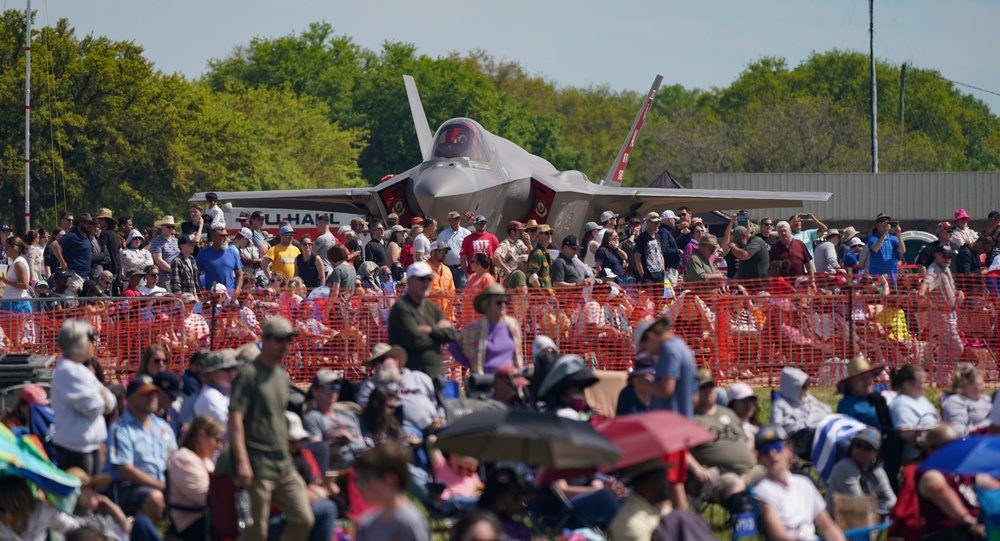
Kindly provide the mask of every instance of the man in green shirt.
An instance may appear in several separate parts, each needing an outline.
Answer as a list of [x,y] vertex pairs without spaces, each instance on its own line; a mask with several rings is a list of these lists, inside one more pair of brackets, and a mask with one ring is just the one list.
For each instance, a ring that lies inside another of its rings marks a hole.
[[699,241],[698,248],[692,254],[687,263],[685,268],[684,279],[686,283],[724,280],[727,276],[720,272],[715,265],[711,262],[711,258],[719,248],[716,235],[706,234]]
[[287,446],[288,424],[284,414],[288,403],[291,380],[281,364],[291,340],[297,333],[289,320],[274,316],[262,325],[262,346],[259,358],[241,367],[233,383],[229,409],[228,430],[233,458],[236,465],[235,485],[249,490],[254,523],[246,532],[246,540],[263,541],[268,538],[268,520],[272,503],[280,507],[287,520],[287,525],[282,536],[282,540],[301,540],[309,537],[314,521],[304,481],[296,472]]
[[552,260],[548,250],[552,242],[553,229],[545,223],[538,227],[538,242],[529,255],[528,260],[528,276],[535,275],[537,279],[536,287],[551,289],[552,285],[552,281],[550,275]]
[[423,261],[412,264],[407,271],[407,292],[393,306],[390,312],[388,324],[388,341],[390,345],[400,346],[407,352],[408,368],[425,373],[442,383],[444,374],[441,349],[444,344],[458,340],[458,334],[449,320],[438,305],[428,300],[430,286],[434,273],[430,265]]

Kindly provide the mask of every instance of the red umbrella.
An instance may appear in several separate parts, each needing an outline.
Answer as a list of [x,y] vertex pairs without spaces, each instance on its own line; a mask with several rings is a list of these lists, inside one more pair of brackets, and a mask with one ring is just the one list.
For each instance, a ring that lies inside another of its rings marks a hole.
[[[621,458],[614,465],[600,468],[602,472],[612,472],[650,459],[661,458],[713,441],[716,437],[713,433],[680,414],[664,410],[656,410],[643,413],[615,417],[599,424],[595,428],[619,448],[622,452]],[[536,477],[536,484],[548,484],[558,479],[593,473],[595,469],[586,469],[542,470]],[[672,467],[685,468],[684,464],[671,464]]]

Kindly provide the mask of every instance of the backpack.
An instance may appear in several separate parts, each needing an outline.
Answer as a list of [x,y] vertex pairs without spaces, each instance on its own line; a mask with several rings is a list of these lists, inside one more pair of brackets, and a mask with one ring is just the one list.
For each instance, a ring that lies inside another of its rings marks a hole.
[[893,522],[887,533],[890,538],[896,537],[909,541],[918,541],[923,522],[920,512],[919,498],[916,483],[916,470],[920,464],[910,464],[903,469],[903,479],[896,504],[891,511],[890,516]]
[[50,405],[44,405],[32,404],[29,409],[28,422],[28,428],[30,433],[36,436],[41,443],[44,450],[52,462],[58,466],[55,445],[53,441],[54,429],[54,412]]

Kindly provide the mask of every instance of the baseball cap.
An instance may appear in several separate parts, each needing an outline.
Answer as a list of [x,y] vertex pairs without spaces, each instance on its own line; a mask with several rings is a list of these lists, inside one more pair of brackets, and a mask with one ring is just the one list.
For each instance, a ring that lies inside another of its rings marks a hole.
[[587,222],[584,227],[584,231],[589,233],[589,232],[601,229],[603,227],[595,222]]
[[298,334],[289,320],[280,316],[276,316],[267,320],[263,325],[261,331],[262,338],[272,337],[280,340]]
[[552,339],[545,335],[539,334],[534,337],[531,349],[532,359],[536,359],[541,352],[551,348],[558,353],[558,347]]
[[178,239],[177,243],[180,245],[192,244],[196,244],[195,239],[190,235],[181,235]]
[[1000,216],[1000,211],[996,210],[994,210],[989,212],[987,217],[990,221],[991,220],[999,216]]
[[636,326],[633,335],[634,346],[636,350],[638,350],[644,334],[655,324],[662,321],[669,327],[669,321],[665,318],[661,317],[659,318],[641,320]]
[[877,429],[871,426],[866,427],[852,437],[851,441],[861,441],[869,444],[877,450],[879,450],[881,446],[882,438],[881,432]]
[[206,194],[206,201],[213,202],[217,202],[218,200],[218,196],[215,192],[210,192]]
[[630,377],[635,376],[654,375],[656,371],[656,364],[657,360],[652,356],[645,353],[638,353],[633,362],[633,368],[629,375]]
[[618,279],[618,276],[613,271],[610,267],[604,267],[600,272],[598,278]]
[[737,400],[753,397],[755,398],[756,396],[748,384],[742,382],[738,382],[731,385],[727,393],[727,397],[730,404]]
[[407,232],[406,228],[402,226],[397,224],[398,225],[394,225],[390,230],[390,233]]
[[[93,224],[97,223],[96,221],[90,213],[82,213],[76,218],[76,222],[81,222]],[[7,226],[7,227],[9,231],[9,226]]]
[[479,224],[485,223],[487,222],[487,218],[483,215],[478,215],[474,217],[474,223]]
[[955,256],[959,252],[950,244],[946,244],[942,243],[936,248],[935,253]]
[[459,212],[455,211],[450,211],[447,215],[448,220],[449,219],[458,219],[462,216]]
[[657,222],[661,221],[660,214],[659,214],[655,212],[650,212],[645,216],[645,221],[648,221]]
[[876,222],[885,221],[891,221],[892,217],[881,212],[876,216],[875,220]]
[[553,228],[547,224],[542,224],[538,226],[538,233],[545,233],[552,232]]
[[36,288],[41,287],[46,287],[46,288],[50,287],[48,282],[45,280],[40,280],[36,282],[35,286]]
[[363,219],[359,217],[355,217],[351,219],[351,225],[368,225],[368,222]]
[[253,237],[253,233],[252,230],[246,227],[242,227],[238,234],[243,237],[247,239],[252,241]]
[[938,223],[936,227],[936,233],[939,233],[943,231],[952,231],[956,229],[954,225],[947,221],[943,221]]
[[411,227],[417,225],[422,225],[424,221],[423,217],[419,216],[415,216],[415,217],[411,219]]
[[507,225],[506,230],[525,230],[525,226],[520,222],[516,220],[511,220]]
[[259,211],[255,211],[250,214],[250,219],[255,220],[259,219],[263,219],[265,216],[263,212],[258,210]]
[[211,351],[206,354],[202,361],[201,373],[206,374],[221,370],[238,367],[241,364],[236,359],[232,351]]
[[407,269],[407,278],[421,278],[433,275],[433,271],[429,264],[425,262],[416,262]]
[[447,242],[440,240],[438,240],[431,244],[431,250],[451,250],[451,249]]
[[29,384],[22,389],[19,395],[19,399],[30,405],[46,405],[49,401],[45,389],[38,385],[34,384]]
[[664,211],[661,215],[661,222],[662,220],[673,219],[677,219],[677,217],[674,211],[668,209]]
[[328,368],[324,368],[317,371],[313,379],[312,384],[322,386],[331,384],[335,382],[343,380],[343,371],[336,371]]
[[525,387],[529,385],[529,380],[520,373],[514,365],[503,365],[494,374],[495,379],[504,378],[510,378],[513,384],[519,387]]
[[563,239],[562,244],[563,247],[569,246],[575,249],[580,249],[582,248],[579,244],[577,237],[573,235],[568,235]]
[[748,233],[748,231],[746,227],[742,226],[736,226],[733,230],[731,235],[735,238],[739,237]]
[[785,430],[781,427],[777,425],[767,425],[759,430],[755,438],[755,448],[758,450],[770,444],[788,441],[788,436]]
[[289,225],[285,225],[287,226],[282,226],[279,231],[279,234],[282,235],[292,233],[296,232],[295,231],[293,227]]
[[618,218],[619,215],[608,210],[601,213],[600,219],[601,223],[606,222],[614,218]]
[[241,211],[237,217],[237,221],[240,222],[250,219],[250,215],[246,212],[245,211]]
[[11,227],[9,225],[3,224],[5,225],[0,225],[0,232],[11,232],[13,231]]
[[[58,269],[50,276],[50,280],[53,281],[72,277],[71,276],[71,273],[64,269]],[[144,274],[144,271],[140,271],[140,272]]]
[[168,394],[171,398],[175,399],[180,395],[183,390],[183,383],[180,377],[176,373],[169,371],[163,371],[152,377],[152,383],[160,390]]
[[291,411],[286,411],[284,412],[288,425],[288,441],[301,441],[310,437],[309,433],[304,428],[301,418],[295,413]]
[[128,384],[126,391],[126,398],[132,397],[133,395],[140,394],[147,394],[151,392],[157,391],[160,389],[153,382],[152,377],[147,374],[141,374]]
[[714,377],[710,369],[706,367],[702,367],[697,370],[696,374],[696,378],[699,389],[709,384],[715,387],[716,383]]
[[856,236],[849,241],[849,246],[853,247],[856,246],[863,246],[864,244],[865,243],[858,238]]

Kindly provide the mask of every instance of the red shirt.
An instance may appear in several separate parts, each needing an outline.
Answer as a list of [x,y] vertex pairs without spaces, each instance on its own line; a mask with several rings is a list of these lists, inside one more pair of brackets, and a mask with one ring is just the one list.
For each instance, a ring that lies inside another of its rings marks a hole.
[[806,265],[812,260],[812,256],[803,242],[794,238],[787,247],[780,241],[770,248],[769,255],[770,261],[783,260],[788,260],[790,264],[790,269],[788,273],[783,273],[782,276],[800,276],[807,275]]
[[483,233],[474,232],[464,238],[461,247],[460,256],[464,256],[468,258],[469,264],[466,265],[466,272],[471,274],[471,260],[474,255],[478,253],[482,253],[492,260],[495,251],[499,246],[499,242],[496,236],[485,230]]
[[125,297],[137,297],[142,296],[142,293],[135,289],[126,289],[122,291],[122,296]]

